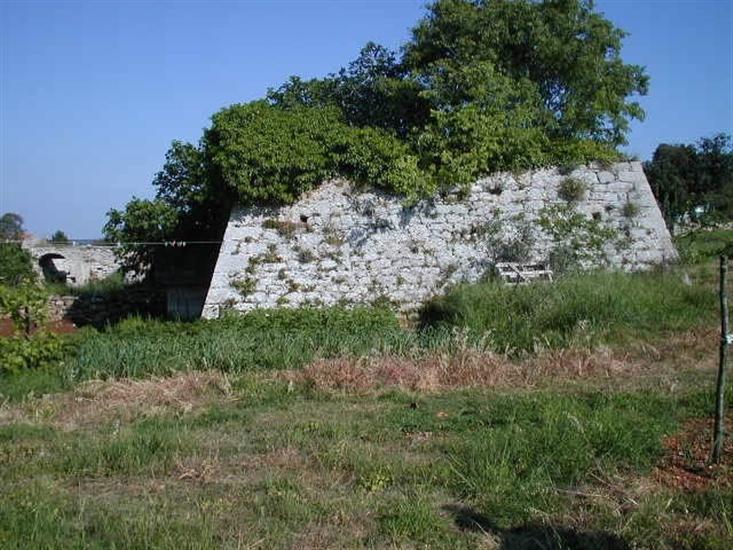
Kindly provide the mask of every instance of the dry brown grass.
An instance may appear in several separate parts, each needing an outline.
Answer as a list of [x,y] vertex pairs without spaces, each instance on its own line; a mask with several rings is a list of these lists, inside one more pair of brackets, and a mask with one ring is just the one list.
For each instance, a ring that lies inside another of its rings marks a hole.
[[69,393],[46,396],[15,407],[7,407],[0,411],[0,425],[15,422],[34,422],[43,421],[64,429],[72,429],[117,420],[126,422],[137,418],[162,414],[180,414],[203,408],[215,400],[229,397],[231,393],[229,381],[225,375],[216,371],[182,373],[168,377],[158,377],[142,380],[124,379],[108,381],[94,380],[83,383]]
[[287,371],[280,376],[293,383],[306,384],[318,390],[360,394],[382,389],[396,388],[416,392],[433,392],[462,388],[529,388],[562,381],[601,379],[606,380],[636,380],[646,377],[655,377],[659,379],[684,369],[711,369],[715,367],[717,338],[715,328],[693,330],[661,341],[656,345],[639,343],[623,348],[570,349],[550,350],[521,359],[513,359],[505,355],[473,349],[469,347],[450,353],[440,352],[415,357],[379,356],[357,358],[349,357],[318,360],[298,371]]

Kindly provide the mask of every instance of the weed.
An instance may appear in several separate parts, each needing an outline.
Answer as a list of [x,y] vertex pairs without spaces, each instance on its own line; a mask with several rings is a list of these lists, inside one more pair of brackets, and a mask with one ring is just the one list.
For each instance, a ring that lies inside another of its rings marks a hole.
[[587,184],[583,181],[577,178],[567,177],[562,180],[558,189],[558,196],[562,199],[568,202],[579,202],[585,198],[587,191]]
[[251,277],[247,277],[244,279],[235,279],[230,282],[231,286],[237,290],[242,297],[246,297],[250,295],[255,291],[257,284],[257,280]]

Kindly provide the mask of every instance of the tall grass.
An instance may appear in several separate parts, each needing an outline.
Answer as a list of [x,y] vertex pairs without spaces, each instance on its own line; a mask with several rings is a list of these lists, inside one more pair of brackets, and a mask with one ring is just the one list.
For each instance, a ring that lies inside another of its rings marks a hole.
[[269,368],[298,368],[319,357],[375,353],[412,339],[407,331],[400,328],[393,313],[385,309],[361,308],[351,309],[317,309],[258,311],[242,316],[234,316],[214,321],[201,321],[193,323],[176,323],[146,320],[135,318],[125,321],[103,333],[97,333],[81,342],[69,373],[74,379],[117,377],[137,377],[145,375],[162,375],[181,370],[214,368],[225,371],[238,371]]
[[[261,369],[295,369],[324,358],[386,354],[395,356],[423,354],[435,350],[451,354],[453,347],[473,346],[513,354],[532,352],[544,348],[579,347],[652,338],[714,320],[717,297],[711,289],[686,285],[678,274],[658,272],[641,274],[597,273],[568,276],[552,284],[538,283],[514,288],[492,281],[458,287],[445,296],[435,299],[423,309],[421,327],[415,330],[400,327],[394,314],[386,308],[263,310],[217,320],[188,323],[131,318],[101,332],[90,330],[76,336],[75,354],[66,361],[62,369],[64,385],[88,378],[140,377],[196,369],[216,369],[233,372]],[[14,394],[16,384],[0,380],[0,394]]]
[[423,327],[459,327],[474,335],[488,338],[490,346],[498,351],[532,351],[542,347],[556,348],[574,345],[590,345],[602,342],[619,342],[631,337],[639,338],[654,337],[670,331],[680,330],[713,320],[715,312],[716,296],[710,289],[685,284],[679,274],[658,272],[630,274],[609,272],[570,275],[552,284],[540,283],[517,287],[506,286],[497,281],[462,286],[428,304],[422,312]]

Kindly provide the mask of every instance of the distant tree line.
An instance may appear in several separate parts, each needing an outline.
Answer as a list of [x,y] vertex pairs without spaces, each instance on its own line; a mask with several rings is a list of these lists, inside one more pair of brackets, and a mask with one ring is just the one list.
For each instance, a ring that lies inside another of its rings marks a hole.
[[703,138],[693,144],[660,144],[654,152],[652,160],[644,163],[644,168],[655,196],[659,204],[667,224],[670,228],[675,224],[688,222],[699,223],[714,223],[733,220],[733,149],[730,135],[722,133],[709,138]]

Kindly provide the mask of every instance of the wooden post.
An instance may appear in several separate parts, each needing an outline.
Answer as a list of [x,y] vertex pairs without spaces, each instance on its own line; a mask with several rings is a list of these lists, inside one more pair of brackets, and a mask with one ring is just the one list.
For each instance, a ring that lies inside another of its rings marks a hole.
[[720,255],[720,291],[721,327],[721,336],[719,356],[719,366],[717,379],[715,417],[714,428],[714,436],[712,458],[712,463],[719,463],[723,447],[724,431],[725,384],[728,350],[728,314],[727,291],[727,281],[728,259],[726,255]]

